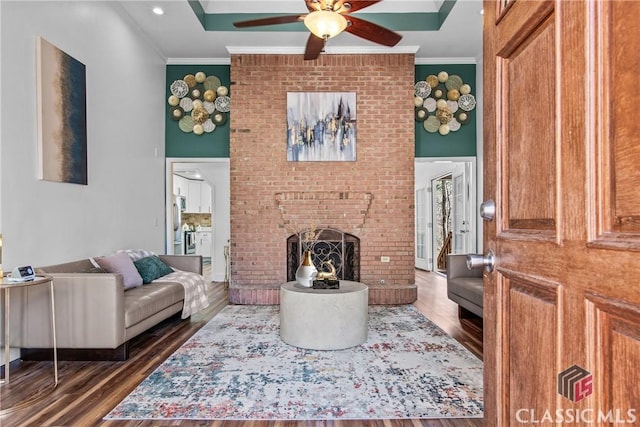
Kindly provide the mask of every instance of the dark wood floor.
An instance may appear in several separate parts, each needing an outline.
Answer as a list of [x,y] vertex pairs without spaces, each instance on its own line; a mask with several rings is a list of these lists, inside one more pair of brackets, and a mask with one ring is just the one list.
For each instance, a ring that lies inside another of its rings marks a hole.
[[462,344],[479,358],[482,359],[483,350],[482,341],[482,323],[481,319],[469,313],[467,313],[471,318],[467,320],[463,326],[458,317],[458,305],[447,298],[446,287],[446,277],[442,275],[415,269],[416,273],[415,281],[418,287],[418,298],[414,305],[421,312],[446,332]]
[[[177,421],[102,421],[103,417],[133,390],[148,375],[183,343],[227,304],[227,291],[222,283],[211,283],[210,288],[211,307],[193,316],[190,321],[182,321],[178,318],[169,319],[151,330],[134,339],[130,349],[130,358],[125,362],[59,362],[59,386],[50,393],[46,388],[53,380],[53,362],[14,362],[11,366],[11,384],[0,386],[0,407],[4,409],[14,405],[40,389],[44,397],[33,405],[0,416],[0,426],[57,426],[156,427],[171,426],[272,427],[316,426],[339,427],[396,427],[466,427],[483,425],[482,419],[323,421],[198,421],[193,420]],[[446,299],[446,279],[436,274],[416,270],[416,282],[418,286],[418,300],[414,305],[424,314],[478,356],[482,358],[482,341],[481,332],[473,328],[462,328],[457,316],[457,305]]]

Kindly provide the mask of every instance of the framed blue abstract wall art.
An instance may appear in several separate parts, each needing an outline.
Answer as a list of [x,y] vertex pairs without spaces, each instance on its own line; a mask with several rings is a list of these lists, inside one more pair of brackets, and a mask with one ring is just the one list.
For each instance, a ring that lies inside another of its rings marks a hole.
[[87,137],[86,114],[86,66],[43,38],[37,37],[37,96],[39,171],[39,178],[43,180],[87,185]]
[[296,162],[311,161],[356,161],[357,128],[356,103],[356,94],[352,92],[287,92],[287,160]]

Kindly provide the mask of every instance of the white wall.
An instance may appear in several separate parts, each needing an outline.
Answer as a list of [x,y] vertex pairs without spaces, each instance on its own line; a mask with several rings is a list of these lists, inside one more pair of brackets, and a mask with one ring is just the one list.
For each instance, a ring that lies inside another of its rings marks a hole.
[[[123,248],[142,248],[164,253],[164,126],[165,60],[153,50],[115,2],[59,2],[1,1],[1,25],[2,79],[0,195],[0,231],[4,234],[3,267],[7,270],[22,264],[44,265],[107,253]],[[36,73],[36,36],[43,37],[85,65],[87,86],[88,186],[37,180]]]

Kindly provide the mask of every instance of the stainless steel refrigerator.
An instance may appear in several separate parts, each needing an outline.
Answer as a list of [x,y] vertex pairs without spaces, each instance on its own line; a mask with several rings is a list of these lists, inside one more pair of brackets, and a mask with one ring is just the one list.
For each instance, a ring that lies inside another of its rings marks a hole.
[[184,248],[184,234],[181,227],[182,223],[182,213],[186,208],[186,200],[185,196],[175,195],[173,203],[173,228],[174,236],[173,243],[174,249],[173,253],[176,255],[181,255],[185,253]]

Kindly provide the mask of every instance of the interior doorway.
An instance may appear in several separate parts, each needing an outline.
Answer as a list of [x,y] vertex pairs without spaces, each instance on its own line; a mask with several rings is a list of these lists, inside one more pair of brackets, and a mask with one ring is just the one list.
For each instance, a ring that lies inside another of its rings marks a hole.
[[[477,207],[477,173],[475,157],[453,157],[449,158],[415,158],[415,268],[435,272],[444,271],[444,267],[438,268],[438,254],[450,231],[451,253],[475,253],[482,231],[478,230]],[[443,215],[438,206],[442,199],[439,187],[442,183],[445,187],[447,214],[448,219],[444,231],[440,219]]]
[[[197,246],[201,236],[200,249],[204,259],[209,258],[211,265],[211,281],[224,281],[227,276],[227,264],[230,233],[230,174],[229,159],[223,158],[166,158],[166,166],[165,249],[167,254],[184,253],[185,237],[180,244],[176,236],[184,236],[182,217],[194,219],[187,224],[192,245]],[[185,207],[182,212],[176,204],[176,195],[184,198]],[[190,197],[184,188],[188,188],[194,193],[194,197]],[[205,241],[205,237],[210,237],[210,242]],[[197,172],[200,177],[194,177]],[[180,229],[176,230],[176,224]]]

